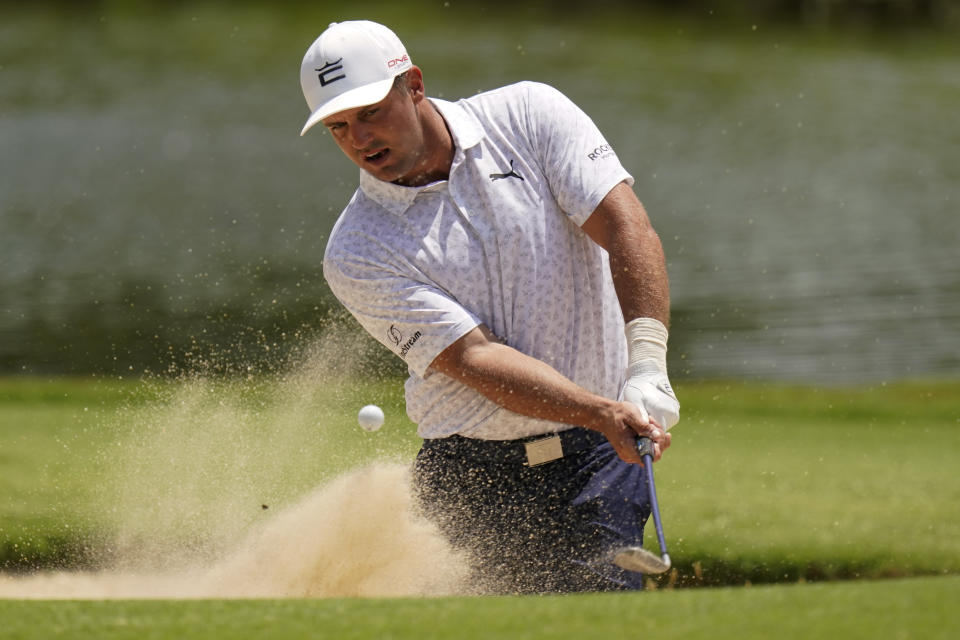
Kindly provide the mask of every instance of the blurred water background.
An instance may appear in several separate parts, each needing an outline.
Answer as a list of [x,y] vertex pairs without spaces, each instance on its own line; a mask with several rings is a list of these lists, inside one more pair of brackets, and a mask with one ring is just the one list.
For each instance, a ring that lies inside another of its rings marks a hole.
[[17,3],[0,5],[0,373],[143,375],[212,362],[226,371],[274,367],[333,322],[343,322],[320,274],[326,234],[356,186],[357,173],[323,132],[297,137],[307,112],[299,86],[299,63],[307,46],[331,20],[369,18],[392,25],[424,71],[429,95],[452,99],[523,79],[545,81],[563,90],[593,116],[628,169],[666,247],[672,288],[671,365],[674,377],[717,377],[838,383],[956,375],[960,369],[960,33],[955,2],[685,2],[681,3],[442,1],[394,3]]

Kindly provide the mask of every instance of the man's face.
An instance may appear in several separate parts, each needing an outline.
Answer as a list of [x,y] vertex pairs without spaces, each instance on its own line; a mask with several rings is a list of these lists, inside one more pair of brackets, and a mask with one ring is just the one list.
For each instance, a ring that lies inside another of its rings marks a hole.
[[423,97],[422,90],[395,85],[383,100],[373,105],[342,111],[325,118],[323,122],[342,151],[358,166],[382,181],[413,184],[422,171],[428,155],[417,107]]

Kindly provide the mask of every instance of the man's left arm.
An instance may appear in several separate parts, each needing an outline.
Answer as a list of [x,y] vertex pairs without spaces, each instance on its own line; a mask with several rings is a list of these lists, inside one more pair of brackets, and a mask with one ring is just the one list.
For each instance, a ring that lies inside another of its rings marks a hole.
[[668,380],[666,362],[670,299],[668,278],[662,245],[642,205],[629,185],[622,181],[609,192],[582,226],[583,230],[608,252],[611,273],[625,322],[629,353],[628,377],[622,392],[623,399],[635,403],[663,428],[669,429],[679,420],[679,404]]

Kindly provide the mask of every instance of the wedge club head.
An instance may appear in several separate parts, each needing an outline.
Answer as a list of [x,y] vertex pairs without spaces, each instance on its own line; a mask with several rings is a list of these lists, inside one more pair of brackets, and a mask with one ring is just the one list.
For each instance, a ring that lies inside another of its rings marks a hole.
[[614,557],[613,563],[624,569],[649,574],[656,574],[663,573],[669,570],[671,565],[669,554],[664,553],[661,557],[639,546],[631,546],[619,550]]

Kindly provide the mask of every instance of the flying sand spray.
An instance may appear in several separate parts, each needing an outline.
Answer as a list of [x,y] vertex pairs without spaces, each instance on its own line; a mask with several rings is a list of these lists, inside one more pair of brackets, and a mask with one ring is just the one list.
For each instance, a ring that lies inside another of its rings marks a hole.
[[[104,427],[116,431],[116,440],[98,456],[98,490],[88,507],[106,533],[99,543],[109,554],[101,571],[40,573],[28,576],[0,576],[0,597],[29,598],[360,597],[424,596],[463,593],[467,564],[431,524],[417,514],[411,496],[409,463],[362,447],[345,451],[345,429],[357,428],[317,419],[335,413],[332,406],[355,393],[349,381],[368,378],[339,356],[346,347],[362,354],[364,345],[351,342],[353,336],[331,330],[283,374],[234,381],[196,376],[158,383],[154,400],[128,407],[113,415]],[[382,424],[382,411],[370,425]]]

